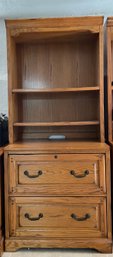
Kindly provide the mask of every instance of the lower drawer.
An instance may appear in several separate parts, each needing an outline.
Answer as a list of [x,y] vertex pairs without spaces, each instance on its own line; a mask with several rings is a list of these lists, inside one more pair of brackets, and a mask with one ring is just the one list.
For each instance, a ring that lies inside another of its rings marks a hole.
[[87,238],[92,237],[105,237],[107,232],[106,223],[106,198],[102,197],[42,197],[11,197],[9,200],[9,214],[10,214],[9,218],[10,236],[22,237],[24,236],[29,237],[33,236],[41,238],[55,237],[59,238],[60,237],[66,238],[75,237],[83,237]]

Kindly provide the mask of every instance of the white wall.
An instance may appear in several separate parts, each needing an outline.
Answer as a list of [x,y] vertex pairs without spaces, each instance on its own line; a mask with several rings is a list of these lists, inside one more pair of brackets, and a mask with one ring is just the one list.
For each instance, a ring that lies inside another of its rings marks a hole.
[[6,18],[14,19],[12,18],[24,18],[49,17],[76,16],[99,15],[104,15],[106,20],[107,15],[108,16],[113,16],[113,0],[0,0],[0,113],[2,112],[7,114],[8,110],[7,97],[7,65],[6,42],[6,36],[4,20]]

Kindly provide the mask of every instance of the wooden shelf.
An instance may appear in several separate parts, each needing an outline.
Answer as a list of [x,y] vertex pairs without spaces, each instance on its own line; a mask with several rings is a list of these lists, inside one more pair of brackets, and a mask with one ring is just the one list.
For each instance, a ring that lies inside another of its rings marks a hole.
[[86,87],[70,88],[48,88],[32,89],[14,89],[13,88],[12,93],[50,93],[65,92],[63,93],[68,92],[76,92],[91,91],[98,91],[101,89],[97,86],[93,87]]
[[77,121],[75,122],[18,122],[14,123],[15,128],[16,127],[33,126],[31,127],[35,126],[37,127],[40,126],[45,126],[43,127],[52,126],[82,126],[95,125],[99,125],[99,121]]
[[102,51],[103,45],[100,28],[102,28],[102,18],[91,18],[87,17],[81,23],[81,18],[77,19],[73,18],[72,20],[65,18],[48,20],[37,20],[33,21],[33,28],[30,20],[19,22],[15,20],[13,24],[9,25],[9,20],[7,23],[7,27],[10,32],[8,39],[9,43],[8,53],[11,58],[8,59],[9,73],[9,108],[10,112],[9,119],[9,142],[13,143],[19,140],[33,139],[46,140],[50,134],[65,134],[68,140],[104,141],[104,119],[103,96],[103,71],[101,68],[103,65],[103,55]]

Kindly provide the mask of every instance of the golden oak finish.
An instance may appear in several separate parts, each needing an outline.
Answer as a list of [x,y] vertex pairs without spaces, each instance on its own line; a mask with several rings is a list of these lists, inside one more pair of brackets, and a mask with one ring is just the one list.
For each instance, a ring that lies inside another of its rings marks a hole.
[[103,96],[103,30],[102,25],[103,21],[103,17],[84,17],[80,18],[65,18],[22,20],[6,21],[8,49],[9,90],[9,142],[13,143],[19,140],[22,141],[26,139],[48,139],[52,134],[63,135],[68,139],[87,141],[99,141],[104,142],[104,119]]
[[[10,143],[5,149],[5,238],[5,251],[15,251],[20,248],[89,248],[93,248],[105,253],[110,253],[112,249],[111,222],[110,173],[110,164],[109,147],[104,143],[104,109],[103,98],[104,94],[103,89],[103,17],[88,17],[76,18],[61,18],[18,20],[7,20],[6,23],[7,34],[9,95],[9,137]],[[58,136],[63,137],[65,140],[58,140]],[[50,140],[56,135],[57,140]]]
[[[104,143],[92,142],[78,142],[62,140],[61,142],[57,141],[50,141],[52,142],[46,141],[35,141],[29,140],[31,141],[18,142],[14,144],[10,144],[4,148],[4,149],[10,153],[16,154],[20,153],[21,154],[30,154],[42,153],[46,154],[50,153],[92,153],[92,152],[96,154],[98,149],[98,153],[104,153],[109,152],[109,147],[108,145]],[[62,151],[63,148],[63,152]]]
[[[89,25],[93,26],[98,25],[98,26],[102,24],[103,20],[103,17],[101,16],[85,16],[83,17],[78,17],[54,18],[48,19],[43,18],[39,19],[24,19],[12,20],[8,20],[6,21],[7,25],[7,27],[11,27],[12,29],[17,28],[24,28],[31,27],[33,29],[35,27],[37,27],[37,20],[38,22],[38,28],[43,28],[45,27],[46,29],[50,27],[61,27],[61,28],[65,27],[69,27],[71,29],[70,27],[74,27],[73,26],[75,23],[76,27],[81,26],[89,26]],[[26,33],[26,30],[25,31]]]
[[56,156],[52,154],[50,155],[23,155],[11,155],[9,158],[9,194],[16,194],[23,195],[23,193],[27,195],[28,194],[48,195],[52,194],[59,195],[69,195],[79,194],[77,195],[86,194],[106,194],[105,173],[105,158],[104,154],[93,154],[93,156],[86,154],[59,154]]
[[[111,236],[111,223],[110,200],[110,183],[109,148],[106,144],[100,143],[93,143],[91,148],[91,143],[57,142],[41,142],[39,143],[29,143],[9,145],[5,149],[5,172],[6,184],[5,188],[6,222],[6,230],[5,247],[6,251],[14,251],[21,247],[21,248],[30,247],[78,247],[85,248],[89,247],[94,248],[102,252],[111,252],[112,243]],[[77,169],[77,173],[71,174],[69,172],[69,179],[67,181],[68,171]],[[29,183],[29,180],[33,180],[36,179],[36,184],[33,182]],[[45,175],[42,180],[38,183],[38,179]],[[85,170],[89,170],[89,174],[83,172]],[[75,189],[73,188],[74,183],[76,184]],[[59,243],[58,237],[62,241]],[[37,174],[39,177],[34,178]],[[81,177],[77,178],[76,179],[76,175]],[[32,240],[34,237],[34,244]],[[41,173],[37,171],[43,171]]]
[[112,68],[113,60],[113,47],[112,34],[113,36],[112,28],[112,24],[113,18],[108,18],[107,21],[107,67],[108,67],[107,71],[108,77],[107,75],[108,81],[108,131],[109,131],[108,135],[108,139],[110,143],[113,142],[113,121],[112,104],[113,99],[112,88],[113,72],[112,73],[113,67]]
[[56,197],[58,198],[53,197],[49,197],[44,198],[40,197],[15,197],[11,197],[9,204],[9,208],[10,218],[9,216],[10,224],[10,230],[9,232],[11,237],[27,237],[29,240],[29,237],[33,236],[38,239],[50,238],[52,234],[53,238],[81,238],[102,238],[106,237],[107,231],[106,222],[105,224],[106,216],[106,199],[102,197],[96,197],[91,198],[90,196],[87,202],[87,197]]
[[3,154],[3,150],[4,149],[0,148],[0,255],[1,257],[4,250],[4,238],[3,223],[3,212],[4,214],[3,205],[3,169],[2,164]]
[[6,247],[7,251],[15,252],[17,249],[26,248],[48,248],[67,248],[71,249],[70,248],[74,249],[75,247],[78,248],[94,248],[103,253],[111,253],[112,251],[112,249],[111,240],[103,238],[104,239],[99,238],[99,240],[90,238],[85,239],[85,238],[78,239],[68,238],[68,240],[66,239],[61,239],[63,238],[57,239],[52,238],[46,239],[38,239],[38,240],[34,238],[32,241],[32,239],[28,240],[24,239],[25,240],[18,239],[20,240],[14,238],[13,236],[13,240],[7,239],[6,242]]
[[[111,183],[111,187],[112,199],[113,197],[113,17],[109,17],[107,20],[107,72],[108,90],[107,89],[108,97],[108,139],[111,149]],[[113,228],[113,216],[112,218],[112,230]],[[113,200],[112,202],[112,211],[113,209]]]
[[95,87],[90,87],[92,88],[88,87],[72,88],[53,88],[53,91],[51,88],[39,89],[13,89],[12,92],[15,93],[48,93],[61,92],[65,92],[63,93],[69,92],[73,92],[88,91],[98,91],[99,89],[99,87],[97,86]]

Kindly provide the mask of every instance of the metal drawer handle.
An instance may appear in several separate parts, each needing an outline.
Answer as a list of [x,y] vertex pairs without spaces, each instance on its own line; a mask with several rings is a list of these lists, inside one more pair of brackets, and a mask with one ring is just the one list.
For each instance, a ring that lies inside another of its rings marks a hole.
[[24,176],[25,175],[29,178],[36,178],[43,174],[43,173],[40,169],[37,174],[38,175],[29,175],[29,173],[26,169],[24,172]]
[[89,171],[87,170],[84,171],[83,174],[78,174],[78,176],[74,170],[72,170],[71,169],[70,174],[77,178],[81,178],[86,177],[89,173]]
[[86,214],[82,217],[77,217],[77,215],[73,213],[72,212],[71,217],[77,221],[84,221],[90,218],[91,217],[90,214]]
[[31,216],[27,213],[25,213],[25,218],[26,218],[31,221],[36,221],[41,219],[42,217],[43,219],[43,214],[41,213],[39,213],[38,217],[29,217]]

